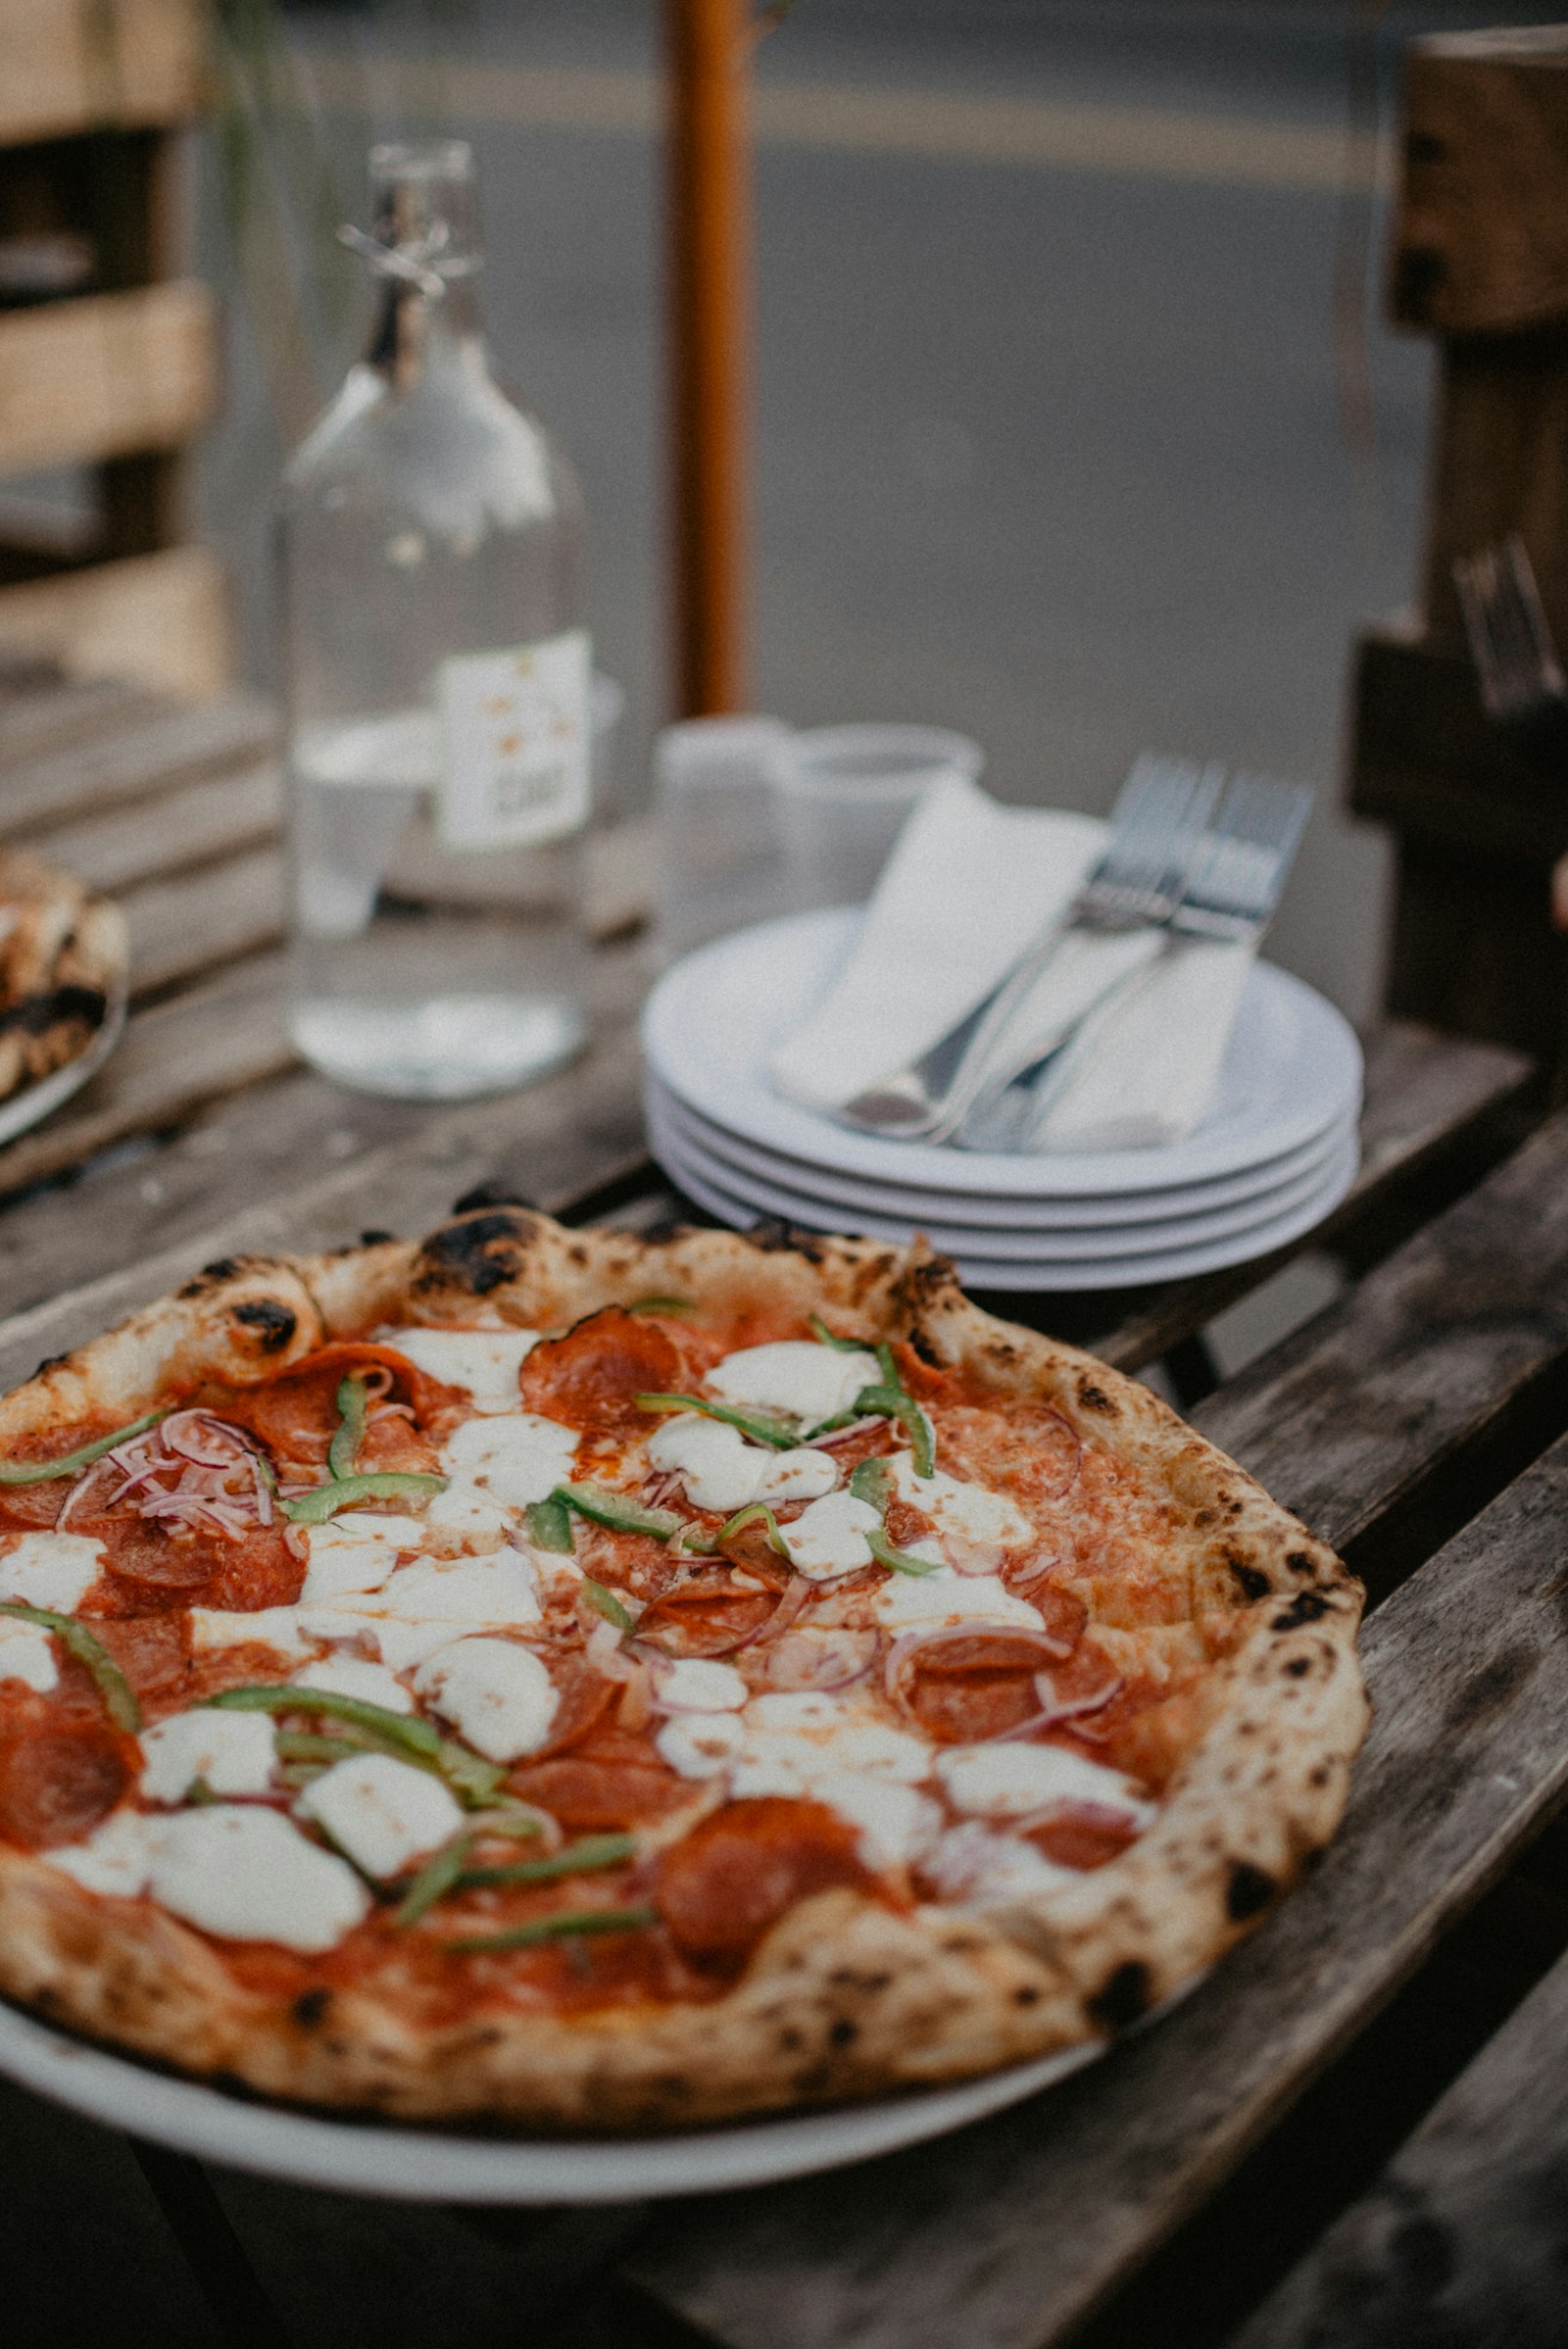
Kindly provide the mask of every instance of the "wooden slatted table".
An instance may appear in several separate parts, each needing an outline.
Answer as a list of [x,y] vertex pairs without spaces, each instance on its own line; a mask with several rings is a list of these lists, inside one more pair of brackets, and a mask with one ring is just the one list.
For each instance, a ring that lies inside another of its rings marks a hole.
[[[1552,2059],[1568,2013],[1568,1835],[1552,1823],[1568,1785],[1568,1630],[1561,1539],[1568,1465],[1568,1115],[1530,1130],[1529,1068],[1513,1053],[1396,1027],[1370,1038],[1362,1176],[1311,1246],[1336,1251],[1354,1275],[1334,1304],[1215,1392],[1203,1326],[1297,1254],[1144,1294],[1030,1301],[1031,1316],[1133,1371],[1163,1360],[1203,1429],[1349,1556],[1373,1593],[1364,1651],[1377,1713],[1344,1832],[1308,1884],[1175,2013],[1048,2095],[929,2146],[783,2187],[637,2209],[485,2215],[315,2194],[140,2148],[0,2085],[0,2299],[23,2338],[119,2341],[156,2324],[164,2343],[407,2343],[579,2349],[710,2343],[729,2349],[1037,2349],[1061,2341],[1337,2349],[1394,2340],[1556,2340],[1568,2107]],[[116,687],[0,679],[0,832],[67,860],[125,903],[134,938],[133,1012],[122,1051],[76,1101],[0,1154],[0,1382],[7,1384],[217,1256],[245,1248],[332,1246],[372,1225],[416,1232],[483,1182],[575,1219],[650,1223],[684,1209],[643,1154],[632,1018],[651,964],[634,937],[602,947],[596,1042],[576,1068],[515,1098],[434,1111],[350,1097],[294,1066],[279,1016],[279,796],[270,714],[240,698],[182,712]],[[600,859],[598,928],[624,932],[636,883],[634,834]]]

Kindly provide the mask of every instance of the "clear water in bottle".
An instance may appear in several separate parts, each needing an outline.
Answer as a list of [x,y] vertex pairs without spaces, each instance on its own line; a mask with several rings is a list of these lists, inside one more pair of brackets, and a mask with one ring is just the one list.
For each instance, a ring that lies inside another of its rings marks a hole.
[[541,425],[505,397],[489,372],[471,283],[479,263],[471,153],[458,141],[372,151],[373,237],[354,240],[377,273],[380,308],[370,347],[285,472],[279,531],[291,815],[293,1037],[304,1056],[329,1077],[364,1090],[419,1099],[456,1099],[519,1085],[564,1062],[586,1035],[580,856],[589,813],[591,654],[576,603],[581,512],[570,469]]

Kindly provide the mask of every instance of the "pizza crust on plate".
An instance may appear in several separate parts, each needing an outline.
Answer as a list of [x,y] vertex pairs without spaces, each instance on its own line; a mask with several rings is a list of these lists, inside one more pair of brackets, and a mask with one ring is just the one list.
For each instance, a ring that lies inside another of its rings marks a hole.
[[1354,1648],[1362,1590],[1331,1551],[1146,1389],[1078,1350],[994,1319],[963,1298],[947,1264],[921,1248],[687,1231],[658,1242],[609,1230],[569,1231],[522,1207],[493,1206],[455,1217],[421,1244],[387,1243],[313,1258],[227,1260],[0,1400],[0,1452],[61,1424],[121,1423],[205,1379],[245,1388],[272,1378],[326,1343],[400,1322],[563,1329],[605,1306],[674,1295],[714,1313],[835,1316],[858,1337],[906,1341],[928,1365],[961,1371],[992,1395],[1046,1403],[1169,1503],[1172,1543],[1159,1564],[1193,1615],[1230,1612],[1236,1634],[1198,1690],[1189,1749],[1147,1832],[1118,1857],[1045,1894],[989,1907],[893,1906],[856,1889],[832,1888],[801,1900],[771,1929],[734,1984],[705,2002],[560,2015],[490,2010],[436,2022],[411,2015],[378,1990],[336,1987],[279,1999],[260,1977],[240,1980],[212,1941],[150,1903],[93,1896],[43,1858],[0,1842],[0,1991],[52,2021],[181,2071],[279,2098],[421,2122],[600,2131],[651,2130],[948,2082],[1124,2030],[1188,1984],[1255,1923],[1336,1830],[1368,1713]]

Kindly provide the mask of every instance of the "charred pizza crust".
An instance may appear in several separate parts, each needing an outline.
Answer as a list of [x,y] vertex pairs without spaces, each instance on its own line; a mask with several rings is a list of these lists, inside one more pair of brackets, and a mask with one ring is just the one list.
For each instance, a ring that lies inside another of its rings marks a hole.
[[905,1339],[931,1364],[962,1368],[996,1394],[1046,1400],[1169,1499],[1193,1603],[1243,1609],[1244,1634],[1205,1684],[1206,1728],[1168,1791],[1156,1823],[1124,1854],[1064,1892],[980,1914],[925,1908],[902,1915],[858,1892],[834,1889],[800,1902],[768,1934],[736,1985],[713,2003],[569,2018],[488,2014],[441,2027],[416,2026],[380,1993],[332,1990],[285,2002],[242,1989],[204,1937],[150,1905],[96,1898],[39,1859],[0,1846],[0,1992],[55,2021],[183,2071],[275,2096],[419,2121],[595,2130],[662,2129],[952,2080],[1123,2030],[1200,1974],[1254,1924],[1336,1830],[1368,1713],[1354,1644],[1363,1592],[1337,1556],[1146,1389],[1073,1348],[992,1318],[964,1298],[948,1264],[919,1248],[685,1231],[659,1243],[609,1230],[569,1231],[521,1207],[496,1206],[456,1217],[420,1244],[388,1243],[307,1259],[229,1259],[0,1399],[0,1444],[94,1412],[121,1418],[149,1406],[167,1382],[204,1375],[242,1385],[272,1376],[325,1342],[394,1317],[465,1324],[479,1306],[519,1327],[561,1326],[604,1305],[676,1292],[710,1309],[848,1310],[874,1334]]

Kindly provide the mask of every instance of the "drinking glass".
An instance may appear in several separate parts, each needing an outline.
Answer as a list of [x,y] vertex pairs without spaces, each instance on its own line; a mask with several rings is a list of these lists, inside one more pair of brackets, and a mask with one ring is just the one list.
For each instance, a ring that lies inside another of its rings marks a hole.
[[788,904],[795,910],[865,902],[906,819],[931,788],[949,777],[976,782],[984,766],[984,753],[974,741],[953,731],[918,725],[860,723],[798,731],[777,748],[774,758],[777,819],[787,875]]
[[749,715],[687,720],[662,729],[655,753],[657,897],[661,947],[669,958],[737,928],[789,908],[787,877],[775,811],[774,764],[792,730],[778,718]]

